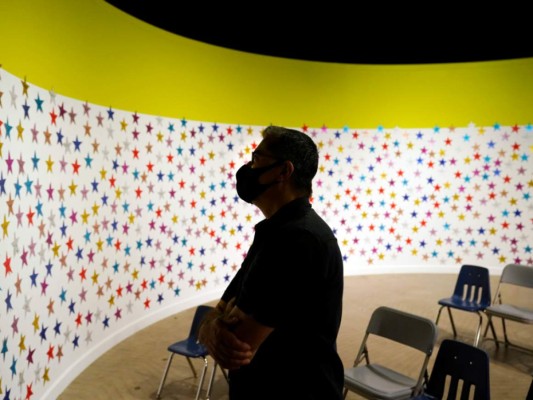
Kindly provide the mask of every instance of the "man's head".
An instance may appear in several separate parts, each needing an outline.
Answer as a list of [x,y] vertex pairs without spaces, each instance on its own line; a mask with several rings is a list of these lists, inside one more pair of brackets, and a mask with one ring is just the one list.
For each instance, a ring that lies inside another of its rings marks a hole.
[[272,156],[281,161],[290,161],[294,167],[292,177],[295,188],[303,190],[307,196],[311,197],[312,191],[312,181],[317,172],[319,159],[317,146],[309,136],[304,133],[297,130],[285,128],[277,126],[269,126],[262,132],[263,140],[260,147],[265,147]]
[[[274,126],[270,126],[263,131],[263,139],[252,154],[252,160],[240,168],[237,172],[237,192],[244,201],[256,204],[256,200],[264,193],[271,188],[272,192],[268,192],[277,199],[273,204],[270,200],[266,204],[271,205],[283,203],[297,197],[304,196],[310,197],[312,193],[312,180],[318,169],[318,153],[316,145],[308,135],[296,130]],[[274,189],[274,185],[278,190]]]

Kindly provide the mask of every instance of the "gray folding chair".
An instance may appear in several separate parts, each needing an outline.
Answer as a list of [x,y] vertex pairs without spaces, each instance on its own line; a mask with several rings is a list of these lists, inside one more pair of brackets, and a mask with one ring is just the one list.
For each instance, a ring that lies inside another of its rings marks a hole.
[[[388,307],[382,306],[376,309],[372,315],[352,368],[345,368],[344,375],[344,398],[350,390],[367,399],[408,399],[419,394],[428,377],[427,367],[437,339],[437,325],[429,319],[416,315]],[[373,335],[381,337],[398,344],[407,346],[420,352],[422,360],[418,368],[417,376],[390,367],[389,357],[380,357],[381,363],[370,361],[370,339]]]
[[[524,324],[533,324],[533,290],[529,293],[533,286],[533,267],[516,264],[508,264],[503,269],[497,289],[492,304],[485,309],[488,320],[483,337],[485,338],[490,327],[492,338],[495,341],[497,348],[501,342],[507,346],[512,346],[529,352],[533,352],[533,348],[529,348],[512,343],[509,339],[507,329],[506,320],[512,321]],[[502,322],[504,341],[498,339],[493,322],[494,317],[500,318]],[[516,295],[520,289],[528,291],[528,295],[523,296],[527,301],[519,303],[512,298],[510,290]]]

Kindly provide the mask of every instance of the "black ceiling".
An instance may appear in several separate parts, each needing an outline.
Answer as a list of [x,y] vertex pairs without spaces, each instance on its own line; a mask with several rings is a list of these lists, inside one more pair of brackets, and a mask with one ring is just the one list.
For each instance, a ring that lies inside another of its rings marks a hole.
[[389,9],[388,18],[384,18],[378,7],[370,13],[357,13],[355,3],[342,7],[332,5],[303,10],[301,15],[292,11],[281,9],[265,12],[263,2],[232,9],[226,5],[216,8],[203,2],[197,5],[186,4],[185,8],[179,2],[150,0],[105,0],[110,4],[135,17],[160,28],[178,35],[210,44],[252,53],[301,60],[358,64],[413,64],[491,61],[533,57],[533,32],[530,21],[520,22],[526,16],[515,9],[513,18],[507,18],[501,8],[488,17],[465,15],[464,10],[460,10],[452,17],[442,14],[430,13],[425,17],[415,13],[400,11],[396,14]]

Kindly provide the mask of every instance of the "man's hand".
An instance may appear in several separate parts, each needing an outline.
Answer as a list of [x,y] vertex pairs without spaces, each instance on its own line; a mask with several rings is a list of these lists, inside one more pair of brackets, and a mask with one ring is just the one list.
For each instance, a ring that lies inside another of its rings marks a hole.
[[236,369],[244,365],[250,364],[253,354],[251,346],[241,340],[231,331],[241,322],[235,317],[228,317],[227,313],[221,314],[219,306],[217,310],[207,316],[200,328],[199,337],[201,343],[205,345],[209,353],[223,369]]

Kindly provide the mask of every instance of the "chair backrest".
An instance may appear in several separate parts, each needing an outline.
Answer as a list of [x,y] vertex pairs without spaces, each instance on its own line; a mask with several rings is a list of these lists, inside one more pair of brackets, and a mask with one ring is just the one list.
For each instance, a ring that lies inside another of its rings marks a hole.
[[200,325],[203,319],[208,312],[212,311],[216,307],[205,305],[199,305],[196,309],[189,333],[189,338],[192,338],[196,340],[198,339],[198,336]]
[[486,267],[464,264],[461,268],[456,283],[454,291],[454,296],[457,296],[465,300],[468,300],[487,307],[491,304],[490,277],[489,271]]
[[437,326],[433,321],[423,317],[385,306],[380,306],[373,313],[367,328],[367,334],[374,334],[403,344],[423,352],[427,355],[431,355],[437,338]]
[[427,387],[424,393],[439,399],[484,400],[490,400],[490,388],[489,357],[486,351],[482,349],[463,342],[449,339],[444,339],[439,348],[430,376]]
[[523,265],[515,264],[509,264],[505,266],[500,279],[500,282],[510,284],[531,288],[533,288],[533,267]]

